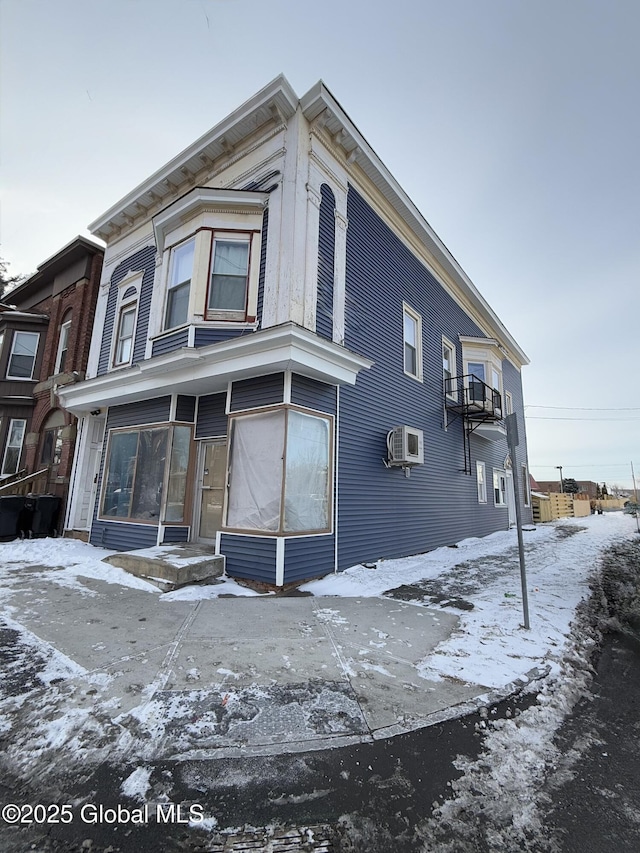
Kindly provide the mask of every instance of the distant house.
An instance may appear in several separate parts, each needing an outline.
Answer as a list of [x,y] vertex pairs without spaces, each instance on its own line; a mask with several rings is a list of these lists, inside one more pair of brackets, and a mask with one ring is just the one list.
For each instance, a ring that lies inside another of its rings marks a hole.
[[38,267],[37,272],[6,296],[7,303],[0,310],[0,418],[1,478],[6,481],[44,471],[42,489],[66,501],[75,449],[76,419],[60,407],[57,394],[60,388],[84,379],[102,265],[103,249],[92,240],[78,237]]
[[[208,543],[225,557],[230,575],[281,585],[378,559],[400,557],[509,527],[515,519],[515,486],[527,521],[531,516],[521,375],[526,356],[322,81],[300,99],[280,76],[130,193],[90,226],[107,245],[87,380],[60,390],[64,404],[82,423],[68,529],[88,532],[92,543],[121,551],[186,541]],[[509,457],[503,420],[507,413],[516,413],[520,440],[516,459]],[[93,503],[90,519],[80,510]]]
[[[579,490],[578,494],[588,495],[589,499],[596,499],[597,493],[596,495],[597,484],[592,481],[582,481],[576,480]],[[559,477],[557,480],[547,481],[538,481],[538,490],[544,493],[560,492],[562,491]]]

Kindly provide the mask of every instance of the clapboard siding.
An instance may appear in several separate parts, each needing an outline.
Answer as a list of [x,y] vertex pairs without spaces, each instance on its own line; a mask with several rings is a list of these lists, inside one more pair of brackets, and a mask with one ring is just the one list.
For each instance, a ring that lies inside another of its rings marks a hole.
[[[478,504],[474,462],[472,475],[464,474],[463,425],[459,418],[444,428],[441,343],[443,334],[457,345],[457,365],[463,365],[458,335],[485,337],[481,330],[430,273],[351,186],[348,196],[348,219],[346,267],[346,347],[374,360],[372,369],[360,373],[355,386],[344,386],[340,393],[339,475],[339,567],[344,568],[359,562],[418,553],[474,535],[481,536],[508,526],[507,509]],[[415,467],[407,479],[400,468],[386,469],[382,461],[387,458],[386,435],[394,426],[405,424],[424,430],[425,465]],[[403,373],[403,300],[422,316],[423,382],[419,382]],[[494,467],[502,467],[507,451],[506,440],[491,442],[475,437],[472,442],[473,457],[485,459],[488,481]]]
[[157,398],[117,406],[109,407],[106,426],[107,430],[119,427],[134,426],[155,423],[160,423],[169,421],[171,399],[169,395]]
[[335,542],[333,534],[325,536],[287,538],[285,544],[285,560],[284,583],[286,584],[328,574],[334,570],[335,556]]
[[245,327],[239,328],[230,325],[227,327],[196,327],[194,335],[194,347],[198,348],[226,341],[240,336],[253,334],[252,330]]
[[117,551],[128,551],[154,547],[157,543],[158,528],[153,525],[145,525],[122,523],[116,523],[94,520],[91,530],[89,543],[95,546]]
[[187,542],[189,537],[190,528],[184,526],[182,527],[165,527],[163,537],[163,544],[174,543],[180,543]]
[[192,396],[179,395],[176,402],[176,420],[183,422],[193,423],[195,418],[195,412],[196,398]]
[[316,331],[318,335],[329,340],[333,340],[333,313],[334,279],[335,235],[335,197],[329,186],[324,183],[321,187],[321,200],[319,216],[318,265],[318,279],[316,313]]
[[242,536],[227,534],[221,534],[220,553],[225,556],[225,569],[227,574],[234,577],[238,577],[275,584],[276,576],[276,540],[271,537]]
[[152,349],[152,356],[156,356],[164,354],[180,348],[188,346],[188,329],[185,328],[170,335],[167,335],[153,342]]
[[148,332],[149,317],[155,270],[155,257],[156,251],[154,246],[149,246],[137,252],[117,266],[110,281],[97,374],[102,375],[108,371],[118,297],[118,285],[129,272],[135,272],[144,271],[136,320],[136,326],[132,359],[132,364],[141,361],[144,357]]
[[336,408],[336,387],[293,373],[291,388],[291,402],[296,405],[306,407],[331,414],[335,414]]
[[279,373],[233,382],[232,389],[230,411],[237,411],[281,403],[284,395],[284,373]]
[[226,401],[226,393],[217,394],[204,396],[199,398],[195,438],[202,438],[226,435],[228,422],[227,415],[225,411]]

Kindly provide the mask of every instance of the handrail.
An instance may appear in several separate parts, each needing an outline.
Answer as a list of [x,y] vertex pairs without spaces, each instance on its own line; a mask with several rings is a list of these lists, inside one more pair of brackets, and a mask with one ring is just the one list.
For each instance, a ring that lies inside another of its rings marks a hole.
[[21,488],[40,479],[48,478],[49,468],[45,466],[45,468],[17,480],[11,480],[11,482],[3,484],[0,488],[0,494]]
[[447,405],[453,408],[461,407],[466,411],[470,411],[479,407],[485,410],[488,404],[492,412],[499,411],[502,415],[502,397],[499,391],[490,386],[474,374],[466,374],[444,380],[444,392]]

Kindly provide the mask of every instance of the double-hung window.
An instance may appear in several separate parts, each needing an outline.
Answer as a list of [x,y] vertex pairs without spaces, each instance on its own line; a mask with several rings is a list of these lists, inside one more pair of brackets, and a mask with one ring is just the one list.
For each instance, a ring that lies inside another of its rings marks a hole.
[[454,381],[456,377],[456,352],[455,347],[450,341],[443,337],[442,343],[443,365],[443,379],[445,392],[446,396],[454,399],[457,398],[457,389]]
[[503,470],[493,469],[494,502],[495,506],[505,506],[507,502],[506,497],[507,490],[506,481],[506,475]]
[[136,311],[136,303],[131,303],[121,307],[118,324],[118,331],[115,343],[114,357],[113,362],[114,366],[120,366],[129,364],[132,358]]
[[247,313],[247,304],[249,271],[250,241],[247,235],[235,234],[228,235],[214,234],[212,256],[210,281],[207,305],[207,319],[231,319],[244,320]]
[[173,248],[171,256],[170,276],[167,293],[167,299],[164,328],[168,329],[185,324],[189,315],[189,303],[194,261],[195,240],[193,238]]
[[477,483],[478,503],[487,503],[486,467],[484,462],[480,461],[476,461]]
[[16,331],[13,336],[12,347],[8,363],[7,378],[14,379],[32,379],[34,371],[39,339],[38,333]]
[[68,319],[61,325],[60,330],[58,347],[54,372],[56,374],[64,372],[68,350],[69,335],[71,326],[71,319]]
[[26,420],[22,419],[11,419],[9,426],[6,446],[2,466],[2,475],[9,475],[14,474],[18,471],[23,442],[26,429]]
[[422,380],[422,346],[421,341],[422,337],[421,316],[406,304],[403,307],[404,362],[404,373],[420,381]]

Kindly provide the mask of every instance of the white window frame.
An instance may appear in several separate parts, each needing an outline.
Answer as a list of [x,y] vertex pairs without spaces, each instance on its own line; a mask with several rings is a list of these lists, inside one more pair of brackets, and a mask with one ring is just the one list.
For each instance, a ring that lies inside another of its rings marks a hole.
[[[3,456],[2,469],[2,476],[8,476],[16,473],[20,468],[20,462],[26,429],[26,419],[19,419],[12,418],[9,423],[5,448]],[[7,459],[8,450],[15,447],[19,448],[14,470],[10,471],[5,470]],[[9,441],[13,428],[14,423],[22,425],[19,443],[10,444]]]
[[504,393],[505,407],[505,411],[506,415],[513,414],[514,411],[513,406],[513,398],[511,393],[505,391]]
[[[119,368],[129,366],[132,361],[135,342],[135,337],[138,307],[137,299],[130,302],[123,303],[119,309],[114,340],[112,363],[112,368]],[[123,318],[128,312],[133,312],[133,317],[132,332],[130,337],[131,343],[131,348],[128,360],[117,360],[121,341],[126,339],[121,338],[121,331]]]
[[[449,339],[442,335],[442,349],[443,371],[443,385],[446,387],[447,378],[445,372],[445,357],[444,353],[445,347],[451,352],[451,357],[449,367],[450,379],[454,379],[457,375],[456,358],[456,346]],[[446,397],[453,400],[458,400],[458,392],[456,387],[452,390],[446,392]]]
[[[6,378],[15,380],[28,381],[33,380],[38,353],[40,334],[36,332],[32,332],[19,330],[15,330],[13,334],[11,350],[8,358]],[[31,372],[28,377],[22,376],[15,376],[10,373],[12,359],[15,353],[16,343],[19,335],[25,335],[31,337],[35,337],[36,341]]]
[[[168,276],[166,290],[163,320],[163,331],[167,331],[180,328],[189,322],[192,291],[194,275],[194,271],[196,268],[196,252],[198,247],[195,235],[171,247]],[[188,291],[186,317],[176,324],[170,325],[168,316],[170,300],[172,292],[186,287]],[[182,281],[173,281],[176,269],[175,256],[177,252],[185,248],[190,245],[192,246],[192,257],[191,268],[189,278]]]
[[[403,370],[406,375],[420,382],[423,382],[422,345],[422,316],[407,304],[403,302],[402,326],[403,340]],[[409,318],[415,323],[416,333],[416,345],[414,348],[412,343],[407,340],[405,325],[405,318]],[[408,346],[415,350],[416,356],[416,374],[407,369],[406,347]]]
[[62,365],[61,365],[63,354],[67,355],[69,347],[68,348],[70,330],[72,322],[72,318],[70,317],[62,323],[60,327],[58,345],[54,370],[54,374],[60,374]]
[[[494,507],[507,507],[507,497],[506,474],[504,469],[493,468],[493,475]],[[504,489],[499,481],[502,479],[504,485]]]
[[477,461],[476,464],[477,491],[478,503],[485,504],[487,503],[486,463],[482,461]]

